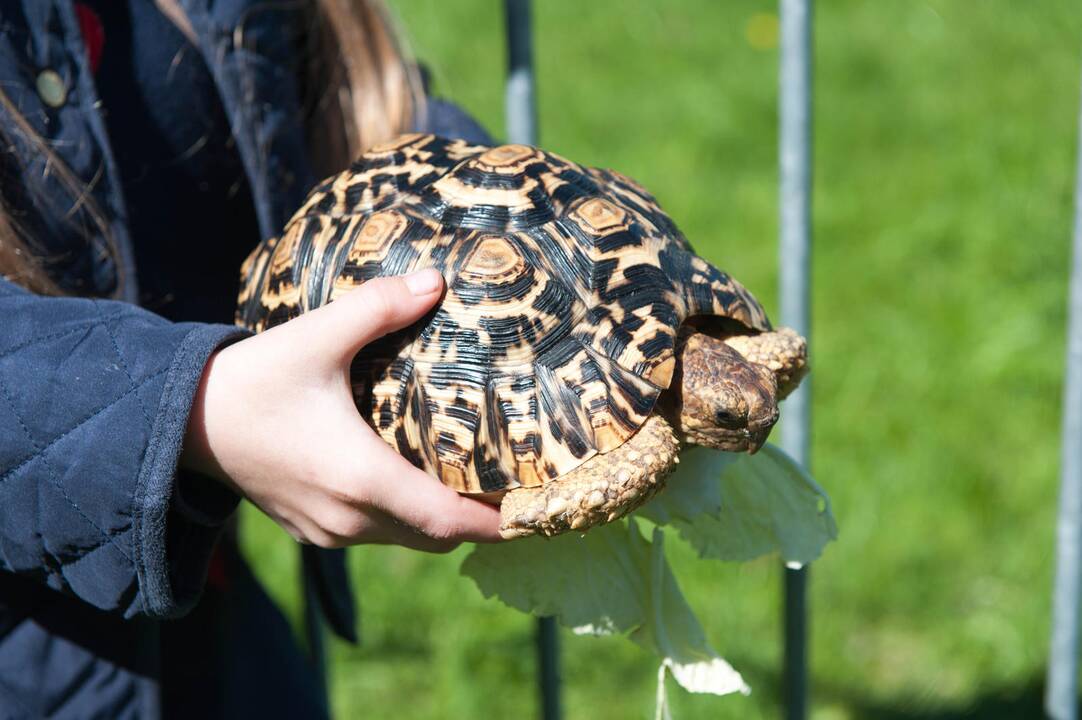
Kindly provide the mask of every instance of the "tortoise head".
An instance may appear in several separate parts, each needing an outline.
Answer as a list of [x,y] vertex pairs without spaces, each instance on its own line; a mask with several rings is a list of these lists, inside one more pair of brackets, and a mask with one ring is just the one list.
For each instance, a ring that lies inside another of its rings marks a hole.
[[681,337],[677,373],[668,393],[670,399],[662,406],[688,442],[721,450],[755,452],[762,446],[778,418],[777,383],[773,373],[761,364],[749,360],[723,340],[702,333],[692,332]]

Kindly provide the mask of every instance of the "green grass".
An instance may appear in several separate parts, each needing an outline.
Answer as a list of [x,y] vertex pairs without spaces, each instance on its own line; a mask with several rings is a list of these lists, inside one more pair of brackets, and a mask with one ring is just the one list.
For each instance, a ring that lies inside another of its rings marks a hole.
[[[813,568],[811,587],[813,718],[1020,717],[1037,713],[1047,645],[1064,343],[1065,303],[1082,20],[1072,0],[1025,3],[1008,0],[834,0],[819,3],[816,13],[814,331],[814,473],[832,495],[842,535]],[[776,102],[777,51],[749,45],[746,28],[753,15],[776,12],[775,3],[740,0],[659,3],[546,0],[534,4],[542,144],[579,161],[618,168],[652,189],[702,254],[739,277],[776,313]],[[333,645],[333,705],[342,718],[534,717],[536,701],[530,619],[482,597],[457,571],[464,550],[442,558],[371,546],[350,553],[361,600],[362,645]],[[780,572],[773,558],[738,566],[699,561],[673,540],[669,548],[679,579],[715,645],[755,688],[751,697],[692,697],[672,688],[676,718],[778,717]],[[417,54],[433,68],[437,90],[459,101],[497,133],[502,132],[503,21],[499,2],[394,1]],[[567,717],[572,718],[651,718],[656,662],[624,640],[578,638],[562,635]],[[293,548],[269,522],[249,511],[244,538],[259,571],[292,617],[297,615]]]

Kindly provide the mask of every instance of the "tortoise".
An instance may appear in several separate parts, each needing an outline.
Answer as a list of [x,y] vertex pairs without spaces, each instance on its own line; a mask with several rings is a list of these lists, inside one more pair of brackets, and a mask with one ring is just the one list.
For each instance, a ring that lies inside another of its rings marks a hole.
[[790,329],[773,330],[764,309],[740,283],[698,256],[647,190],[618,172],[581,166],[557,155],[526,145],[483,146],[427,134],[410,134],[372,148],[347,170],[317,185],[278,237],[266,240],[244,261],[237,323],[259,332],[321,305],[371,279],[433,267],[445,275],[446,291],[438,306],[422,320],[363,349],[352,364],[351,379],[357,409],[380,436],[409,461],[457,491],[501,504],[501,535],[506,538],[580,530],[618,518],[654,496],[676,465],[681,442],[750,453],[760,448],[778,417],[777,402],[795,387],[806,370],[806,342]]

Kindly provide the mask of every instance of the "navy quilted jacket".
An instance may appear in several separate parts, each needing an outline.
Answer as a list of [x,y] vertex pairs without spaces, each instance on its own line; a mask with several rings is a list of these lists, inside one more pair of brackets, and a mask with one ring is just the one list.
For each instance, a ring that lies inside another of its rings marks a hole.
[[[0,0],[0,84],[10,103],[0,105],[0,121],[11,141],[0,157],[4,197],[35,242],[41,243],[62,286],[83,297],[41,298],[0,280],[0,717],[155,717],[171,709],[161,690],[162,668],[170,665],[164,634],[174,618],[198,609],[210,555],[238,498],[207,480],[177,472],[177,462],[191,401],[207,358],[217,347],[244,334],[230,325],[170,322],[137,306],[139,274],[134,262],[136,243],[152,240],[132,237],[113,148],[107,137],[75,10],[70,0]],[[184,7],[232,128],[263,237],[275,234],[314,181],[306,152],[294,49],[280,30],[288,4],[251,0],[182,0]],[[94,226],[18,125],[27,122],[90,190],[114,237],[114,252],[105,252],[102,236],[87,244],[85,228]],[[308,552],[306,572],[338,632],[350,636],[352,602],[343,594],[341,556]],[[452,106],[434,101],[420,128],[479,141],[488,140],[482,129]],[[266,599],[255,589],[250,614],[223,606],[211,613],[239,628]],[[248,42],[235,46],[233,31],[242,17]],[[252,583],[236,557],[231,564],[241,581]],[[199,714],[226,712],[208,699]],[[268,628],[256,626],[250,636],[259,638]]]

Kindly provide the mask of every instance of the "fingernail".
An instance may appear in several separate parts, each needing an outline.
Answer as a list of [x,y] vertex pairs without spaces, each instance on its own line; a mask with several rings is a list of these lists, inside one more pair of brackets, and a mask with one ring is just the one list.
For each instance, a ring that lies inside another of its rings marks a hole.
[[421,296],[431,294],[439,289],[442,281],[442,277],[438,271],[434,269],[424,269],[404,276],[404,280],[411,293],[415,296]]

